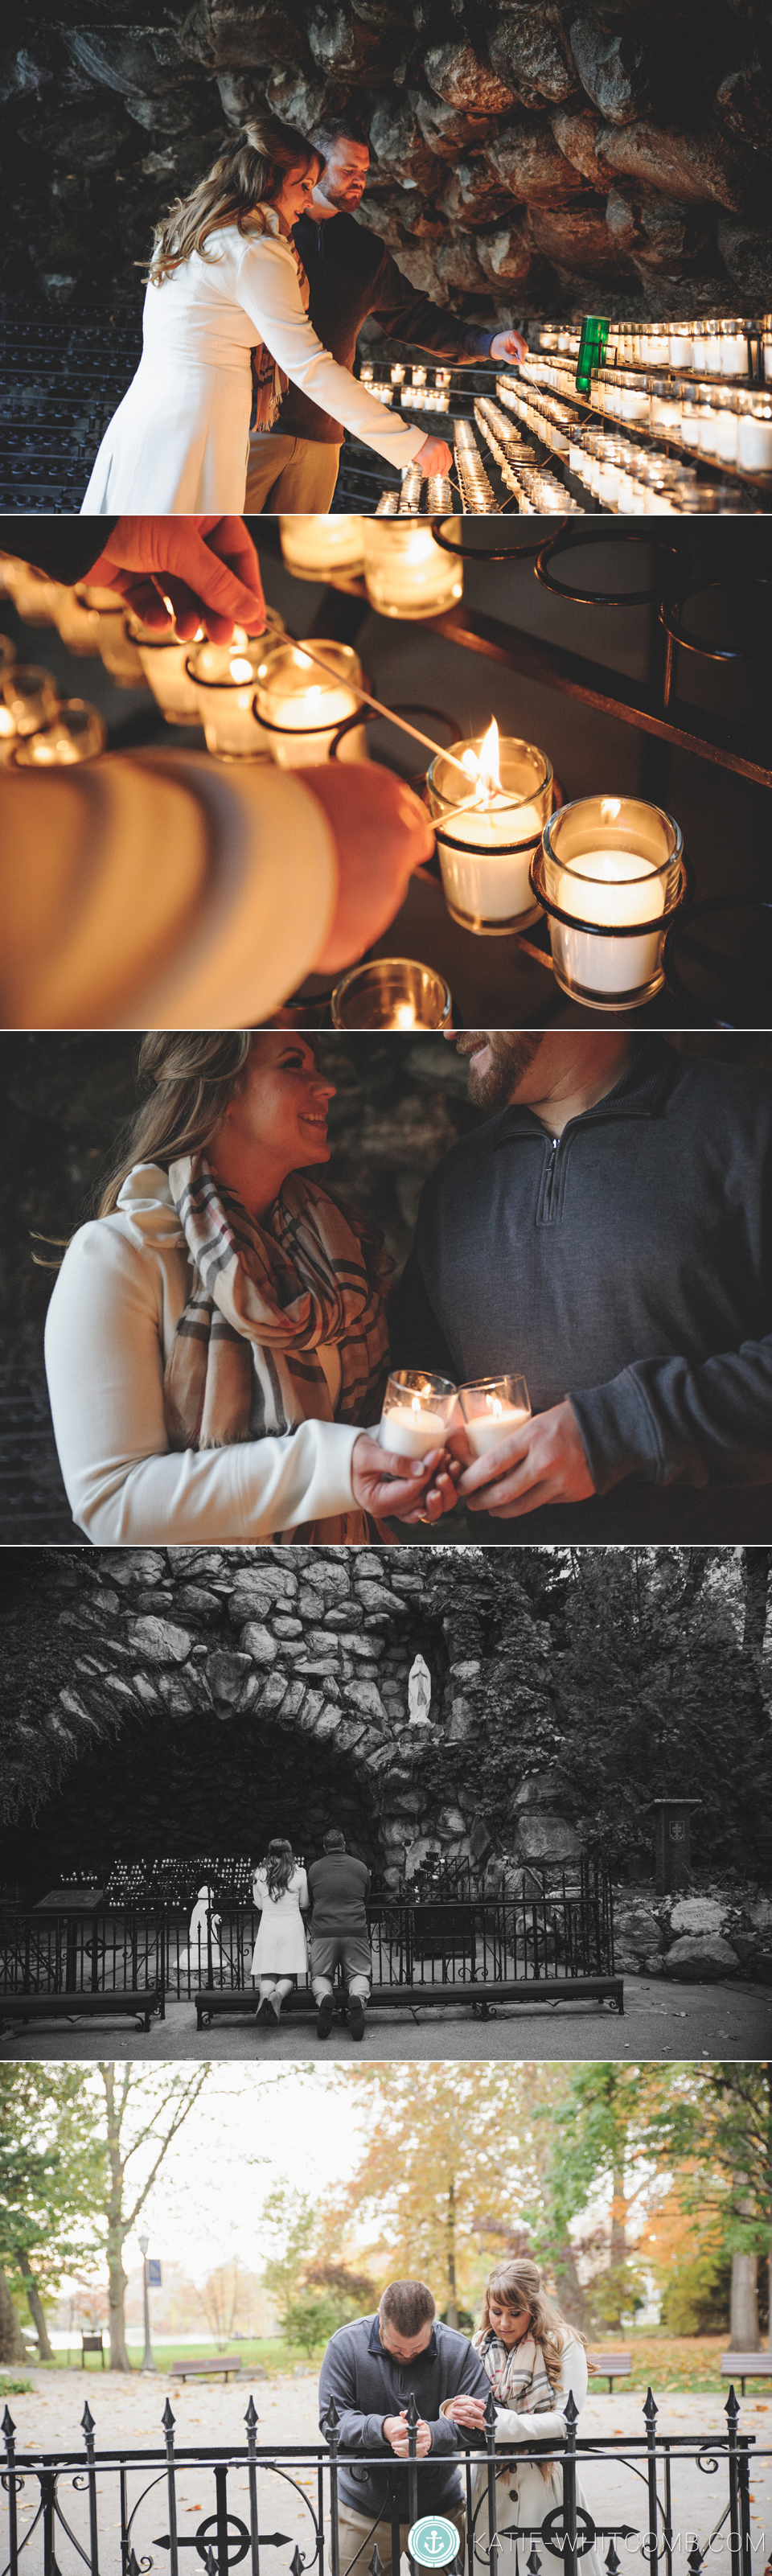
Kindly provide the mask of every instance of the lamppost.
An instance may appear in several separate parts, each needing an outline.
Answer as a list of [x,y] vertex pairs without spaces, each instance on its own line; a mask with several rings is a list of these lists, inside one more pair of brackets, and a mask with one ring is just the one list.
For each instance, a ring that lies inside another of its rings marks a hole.
[[141,2373],[155,2374],[156,2368],[151,2349],[147,2259],[149,2240],[149,2234],[145,2231],[138,2237],[143,2261],[144,2332],[145,2338],[144,2354],[140,2368]]

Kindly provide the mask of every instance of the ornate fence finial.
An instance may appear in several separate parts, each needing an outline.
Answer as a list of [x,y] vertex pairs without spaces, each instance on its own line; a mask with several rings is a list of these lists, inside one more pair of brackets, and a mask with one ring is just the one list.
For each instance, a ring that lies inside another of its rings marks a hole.
[[411,2389],[407,2402],[405,2413],[409,2432],[416,2430],[420,2419],[419,2411],[414,2393]]
[[541,2563],[535,2539],[534,2538],[529,2557],[526,2563],[527,2571],[527,2576],[541,2576]]
[[16,2427],[14,2419],[10,2416],[10,2411],[6,2402],[2,2423],[2,2432],[7,2443],[12,2442],[15,2435]]
[[484,2418],[489,2447],[491,2442],[495,2440],[495,2435],[497,2416],[497,2412],[493,2389],[490,2384],[485,2404]]
[[340,2415],[333,2395],[329,2401],[325,2414],[321,2421],[321,2429],[324,2437],[333,2452],[337,2450],[338,2435],[340,2420]]
[[383,2562],[381,2560],[377,2545],[375,2542],[369,2563],[368,2576],[384,2576]]
[[701,2551],[696,2535],[688,2556],[688,2566],[691,2576],[700,2576],[706,2552]]
[[610,2540],[604,2563],[609,2576],[616,2576],[621,2564],[616,2550],[613,2536]]
[[304,2566],[304,2562],[299,2547],[296,2545],[290,2564],[290,2576],[303,2576]]
[[256,2432],[259,2420],[252,2393],[250,2393],[247,2408],[243,2419],[251,2436]]
[[740,2412],[740,2406],[736,2396],[734,2383],[730,2383],[729,2393],[724,2409],[731,2431],[735,2429]]
[[87,2444],[95,2431],[95,2420],[92,2416],[87,2398],[86,2400],[82,2416],[80,2420]]
[[167,2436],[173,2432],[176,2420],[172,2410],[169,2398],[167,2396],[161,2421],[165,2432]]
[[571,2390],[569,2389],[565,2407],[563,2411],[565,2421],[572,2425],[578,2421],[579,2411],[577,2407]]
[[658,2409],[650,2385],[647,2389],[647,2396],[642,2410],[648,2427],[653,2430],[658,2414]]

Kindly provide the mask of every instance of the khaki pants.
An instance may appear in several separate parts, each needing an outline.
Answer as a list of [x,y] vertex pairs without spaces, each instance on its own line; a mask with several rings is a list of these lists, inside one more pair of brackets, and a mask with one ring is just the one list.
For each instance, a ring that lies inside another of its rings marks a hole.
[[340,452],[339,447],[322,442],[262,432],[253,435],[250,442],[245,499],[245,513],[328,513],[337,480]]
[[[355,2576],[367,2576],[373,2549],[377,2545],[385,2576],[399,2576],[399,2571],[393,2568],[391,2522],[378,2523],[372,2530],[370,2519],[341,2505],[339,2513],[340,2576],[348,2576],[349,2570],[355,2570]],[[465,2511],[460,2505],[449,2509],[444,2506],[440,2509],[443,2517],[454,2524],[459,2534],[459,2550],[462,2560],[465,2543]],[[402,2556],[406,2555],[409,2523],[400,2524],[400,2545]]]

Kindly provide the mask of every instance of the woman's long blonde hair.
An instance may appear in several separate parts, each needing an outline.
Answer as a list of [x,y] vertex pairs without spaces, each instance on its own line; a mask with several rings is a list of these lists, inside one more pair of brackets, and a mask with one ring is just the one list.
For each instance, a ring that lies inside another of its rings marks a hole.
[[254,1035],[249,1031],[227,1032],[152,1032],[143,1037],[138,1068],[140,1083],[152,1085],[151,1094],[135,1114],[120,1143],[117,1160],[102,1193],[97,1212],[99,1218],[113,1214],[124,1182],[136,1163],[154,1163],[164,1168],[180,1156],[205,1150],[218,1129],[227,1108],[242,1086]]
[[223,150],[209,172],[185,198],[177,198],[156,228],[146,282],[158,286],[194,253],[208,257],[205,246],[211,233],[234,221],[243,234],[246,216],[261,203],[271,204],[290,169],[305,172],[316,162],[320,173],[325,166],[322,154],[295,130],[267,114],[250,119],[239,134]]
[[579,2329],[565,2320],[546,2292],[538,2266],[531,2258],[519,2257],[501,2262],[491,2273],[485,2287],[478,2331],[480,2335],[491,2329],[489,2303],[491,2294],[513,2313],[527,2308],[529,2319],[529,2331],[542,2352],[546,2371],[554,2392],[560,2385],[563,2354],[567,2341],[574,2338],[587,2348],[587,2339]]

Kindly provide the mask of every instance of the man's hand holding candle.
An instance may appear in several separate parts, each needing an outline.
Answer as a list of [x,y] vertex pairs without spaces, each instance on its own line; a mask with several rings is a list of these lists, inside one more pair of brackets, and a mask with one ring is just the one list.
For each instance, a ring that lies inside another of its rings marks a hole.
[[464,1426],[455,1418],[447,1443],[455,1459],[465,1466],[458,1485],[458,1496],[471,1512],[482,1512],[504,1519],[519,1517],[550,1504],[588,1500],[595,1491],[576,1417],[569,1400],[525,1419],[521,1426],[507,1434],[499,1447],[475,1458]]
[[498,363],[518,363],[529,356],[528,342],[519,334],[513,331],[503,331],[495,336],[491,343],[489,358]]
[[356,1442],[352,1454],[352,1489],[357,1506],[378,1518],[395,1517],[408,1523],[434,1522],[455,1506],[458,1465],[450,1462],[445,1449],[439,1448],[420,1458],[408,1458],[383,1449],[374,1434],[362,1432]]

